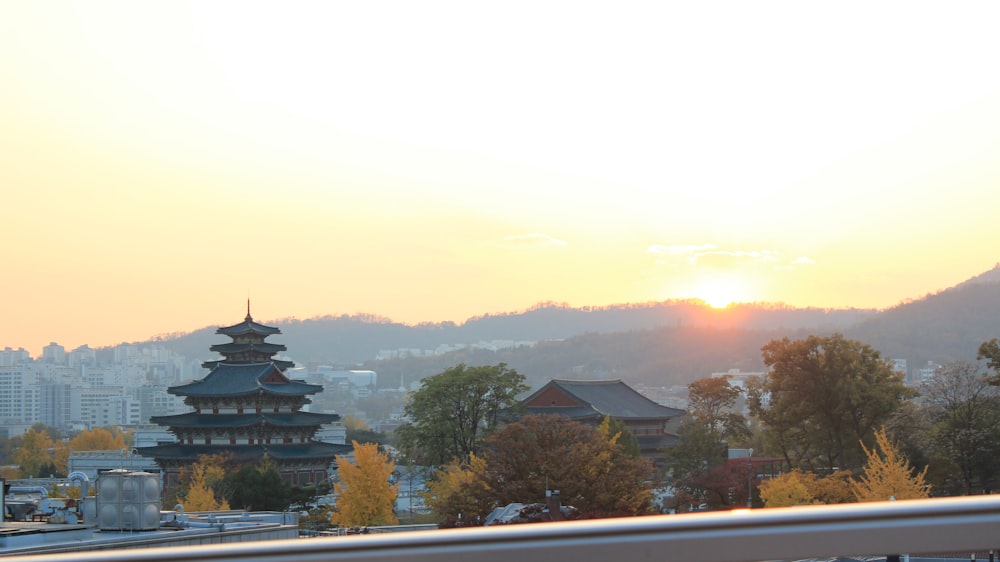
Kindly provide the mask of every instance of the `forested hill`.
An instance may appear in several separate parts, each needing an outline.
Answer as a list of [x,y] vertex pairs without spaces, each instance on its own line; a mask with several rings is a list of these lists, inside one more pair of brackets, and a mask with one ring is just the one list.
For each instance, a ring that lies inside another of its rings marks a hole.
[[1000,283],[983,279],[982,282],[967,282],[948,290],[886,310],[844,332],[847,336],[870,344],[887,356],[907,359],[910,369],[925,366],[929,360],[941,364],[956,360],[975,361],[979,345],[988,340],[1000,336]]
[[[528,376],[533,384],[553,378],[622,378],[630,382],[660,385],[684,384],[711,373],[737,368],[747,371],[763,369],[759,348],[774,338],[840,333],[876,347],[885,357],[906,359],[910,368],[960,359],[974,361],[979,344],[1000,334],[1000,267],[954,287],[883,311],[851,309],[841,310],[801,309],[769,305],[741,305],[718,311],[691,300],[578,309],[549,303],[521,312],[477,317],[460,324],[451,323],[407,325],[372,316],[359,315],[264,322],[281,328],[282,334],[270,339],[287,346],[289,356],[299,364],[364,365],[379,372],[382,384],[398,386],[400,379],[407,383],[457,364],[494,364],[502,361]],[[442,346],[494,341],[536,342],[532,345],[497,351],[471,348],[437,356],[374,361],[379,351],[398,349],[432,350]],[[210,328],[162,340],[163,345],[192,359],[215,359],[208,346],[228,340]]]
[[[522,312],[480,316],[459,324],[449,322],[408,325],[371,315],[331,316],[304,320],[288,319],[263,322],[280,328],[283,333],[268,340],[286,345],[289,355],[299,363],[357,364],[374,359],[380,350],[408,349],[431,350],[448,345],[464,345],[500,340],[527,342],[562,340],[585,334],[608,334],[667,328],[682,330],[686,328],[730,330],[783,330],[814,329],[826,331],[842,330],[874,315],[876,311],[855,309],[844,310],[798,309],[782,306],[747,304],[720,310],[710,308],[698,301],[667,301],[663,302],[590,308],[572,308],[565,305],[547,303]],[[215,326],[187,334],[162,339],[162,343],[168,348],[189,358],[215,359],[208,346],[228,340],[215,334]]]

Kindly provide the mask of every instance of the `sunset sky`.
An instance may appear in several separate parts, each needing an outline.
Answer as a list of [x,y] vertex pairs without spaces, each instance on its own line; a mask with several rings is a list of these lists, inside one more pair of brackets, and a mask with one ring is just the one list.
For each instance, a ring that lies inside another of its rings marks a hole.
[[946,288],[993,267],[1000,259],[1000,32],[1000,3],[762,2],[144,2],[11,0],[0,3],[0,237],[3,260],[0,294],[0,347],[26,348],[36,357],[48,342],[96,347],[240,321],[249,296],[257,320],[364,312],[414,324],[520,310],[546,300],[582,306],[696,297],[721,306],[730,301],[784,302],[795,306],[884,308]]

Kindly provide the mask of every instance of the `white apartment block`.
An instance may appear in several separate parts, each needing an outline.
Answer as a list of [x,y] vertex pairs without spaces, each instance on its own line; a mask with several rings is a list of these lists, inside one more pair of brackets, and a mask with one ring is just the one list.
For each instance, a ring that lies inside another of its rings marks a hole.
[[37,372],[29,366],[18,366],[16,367],[0,367],[0,425],[14,426],[19,425],[31,425],[37,420],[40,403],[41,381]]

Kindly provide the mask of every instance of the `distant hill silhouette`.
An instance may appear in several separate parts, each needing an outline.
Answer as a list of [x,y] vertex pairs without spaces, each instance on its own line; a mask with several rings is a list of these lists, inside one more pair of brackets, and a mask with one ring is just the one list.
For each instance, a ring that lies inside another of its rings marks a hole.
[[[288,347],[291,358],[300,364],[362,365],[380,372],[380,384],[392,386],[410,383],[458,363],[489,364],[504,362],[526,375],[535,386],[551,378],[622,378],[630,382],[662,386],[687,383],[711,373],[737,368],[747,371],[763,369],[759,347],[776,338],[840,333],[876,347],[886,357],[906,359],[911,370],[932,361],[942,363],[958,359],[974,360],[979,344],[993,337],[1000,337],[1000,266],[947,290],[882,311],[867,309],[799,309],[773,304],[742,304],[719,310],[691,300],[581,308],[547,302],[521,312],[480,316],[458,324],[450,322],[409,325],[372,315],[330,316],[304,320],[288,319],[264,322],[282,328],[282,335],[271,339]],[[164,346],[191,359],[214,359],[208,347],[223,340],[212,327],[159,340]],[[498,351],[468,348],[442,355],[375,361],[378,351],[401,349],[431,350],[446,345],[468,345],[496,339],[537,344]]]
[[910,368],[923,367],[930,361],[941,363],[957,360],[975,361],[979,345],[989,339],[1000,336],[1000,265],[986,272],[944,291],[888,309],[845,331],[845,335],[870,344],[887,356],[907,359]]
[[[298,362],[348,365],[357,364],[374,359],[380,350],[410,349],[431,350],[443,345],[465,345],[498,340],[537,342],[568,339],[583,334],[605,334],[665,328],[704,328],[761,330],[813,328],[820,329],[844,329],[874,315],[876,311],[855,309],[845,310],[797,309],[785,306],[760,304],[743,304],[721,310],[713,309],[700,301],[685,300],[584,308],[572,308],[562,304],[544,303],[523,312],[474,317],[461,324],[449,322],[408,325],[373,315],[329,316],[305,320],[287,319],[264,322],[282,329],[282,335],[272,338],[288,347],[290,355]],[[164,337],[159,341],[168,348],[189,358],[214,359],[208,347],[226,339],[214,334],[216,327],[208,327],[187,334]]]

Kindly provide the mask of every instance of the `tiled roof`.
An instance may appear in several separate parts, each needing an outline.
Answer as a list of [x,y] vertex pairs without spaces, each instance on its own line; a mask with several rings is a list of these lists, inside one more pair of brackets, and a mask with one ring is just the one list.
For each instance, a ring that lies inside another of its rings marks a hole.
[[[236,363],[218,362],[204,379],[187,384],[168,388],[169,393],[180,396],[237,396],[255,393],[261,390],[274,394],[290,396],[312,394],[322,391],[322,386],[310,384],[300,381],[287,379],[274,362],[260,363]],[[284,382],[262,382],[265,380],[279,378]]]
[[212,414],[190,412],[176,415],[162,416],[151,416],[150,421],[157,424],[173,427],[214,427],[244,427],[263,424],[284,427],[303,427],[316,426],[337,421],[341,417],[337,414],[327,414],[307,412],[276,413]]
[[[269,359],[269,361],[279,368],[283,372],[295,366],[294,362],[276,359]],[[225,358],[216,360],[204,361],[201,366],[210,370],[221,364],[226,362]]]
[[259,458],[266,454],[276,460],[311,459],[324,459],[329,458],[332,463],[334,456],[348,454],[352,449],[352,445],[333,444],[322,442],[311,442],[302,444],[240,445],[189,445],[178,443],[165,444],[148,447],[141,447],[136,449],[139,454],[146,457],[158,459],[185,459],[196,460],[199,456],[228,452],[237,458]]
[[254,343],[242,343],[230,342],[228,343],[218,344],[210,346],[210,351],[226,354],[230,354],[251,351],[257,351],[262,353],[271,354],[287,350],[286,346],[279,344],[275,344],[266,342]]
[[[618,419],[654,419],[671,418],[684,414],[684,410],[663,406],[637,392],[620,380],[593,381],[552,380],[522,402],[527,403],[535,396],[551,386],[555,386],[570,395],[602,416],[609,415]],[[562,408],[543,408],[550,411],[545,413],[557,413],[568,415],[570,410],[583,412],[580,407]],[[538,408],[530,407],[528,411],[534,413]]]
[[231,336],[235,336],[250,333],[254,333],[267,336],[281,333],[280,328],[263,325],[253,321],[249,312],[243,322],[231,326],[218,328],[215,333]]

